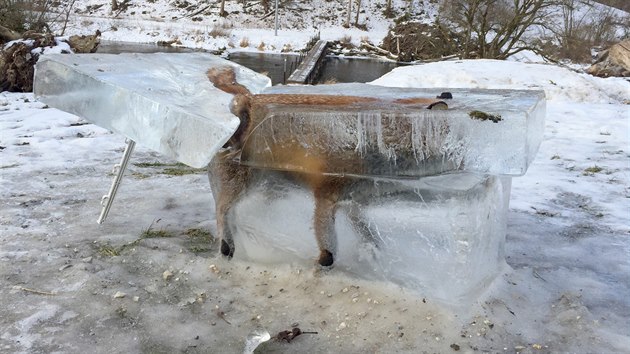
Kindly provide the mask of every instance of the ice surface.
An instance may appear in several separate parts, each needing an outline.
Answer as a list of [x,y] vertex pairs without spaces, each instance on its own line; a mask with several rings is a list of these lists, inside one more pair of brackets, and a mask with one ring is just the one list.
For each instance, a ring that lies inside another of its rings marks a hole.
[[267,77],[213,55],[204,53],[152,54],[118,54],[46,55],[39,60],[36,67],[34,89],[37,98],[51,106],[80,116],[98,125],[115,131],[147,147],[194,167],[204,167],[237,129],[240,120],[229,112],[232,96],[217,89],[209,81],[205,73],[210,67],[228,65],[234,67],[238,81],[255,94],[271,84]]
[[[243,184],[212,188],[220,201],[222,191],[243,191],[230,208],[227,228],[234,238],[235,257],[274,263],[291,261],[312,262],[319,253],[313,226],[315,203],[308,179],[285,171],[346,175],[348,183],[343,185],[342,200],[334,208],[327,247],[334,253],[335,267],[368,279],[388,280],[450,304],[460,304],[475,297],[502,270],[505,263],[503,254],[511,177],[524,174],[541,144],[545,111],[543,91],[451,89],[405,89],[356,84],[269,87],[269,79],[209,54],[49,56],[38,64],[35,85],[36,94],[47,104],[79,115],[122,134],[150,148],[195,167],[204,167],[235,131],[240,121],[228,110],[232,96],[216,89],[206,77],[206,71],[213,66],[230,65],[236,68],[237,80],[253,93],[352,96],[367,98],[358,103],[338,105],[325,100],[317,105],[298,104],[288,99],[252,107],[253,130],[245,139],[240,160],[249,170]],[[446,90],[452,93],[448,110],[426,110],[427,102]],[[320,198],[327,198],[325,188],[319,190]]]
[[[415,179],[353,179],[354,183],[346,191],[346,199],[340,204],[335,223],[338,239],[337,243],[335,267],[368,279],[387,280],[449,304],[460,305],[475,298],[504,268],[505,262],[503,253],[511,178],[461,173]],[[314,198],[310,192],[281,173],[254,169],[256,180],[233,210],[233,228],[235,240],[235,257],[270,263],[302,262],[311,264],[319,254],[313,229]]]
[[[374,102],[362,103],[340,107],[331,105],[301,106],[272,104],[267,107],[269,113],[247,138],[240,163],[256,167],[305,172],[302,160],[315,157],[324,157],[328,163],[320,170],[325,173],[382,176],[416,177],[454,171],[463,171],[499,175],[523,175],[534,157],[542,140],[545,111],[544,93],[539,91],[454,89],[439,88],[431,89],[394,88],[360,84],[338,84],[314,86],[283,86],[266,89],[263,94],[306,94],[347,95],[374,98]],[[447,101],[449,110],[427,110],[425,104],[401,104],[405,99],[422,98],[433,99],[443,91],[451,92],[454,98]],[[473,119],[470,114],[476,111],[500,117],[500,121]]]
[[[356,84],[313,86],[284,86],[265,89],[262,94],[306,94],[340,96],[354,96],[370,98],[359,102],[340,105],[329,102],[317,105],[295,105],[294,100],[261,104],[250,117],[263,116],[246,139],[239,162],[250,167],[250,182],[241,186],[245,190],[232,209],[228,227],[235,240],[235,257],[270,263],[313,262],[319,253],[315,232],[315,197],[305,173],[323,173],[329,175],[343,175],[349,182],[343,188],[329,236],[336,267],[364,278],[390,281],[448,304],[462,305],[476,298],[505,268],[504,249],[511,178],[525,173],[541,144],[545,114],[545,100],[543,91],[453,89],[405,89]],[[452,93],[448,110],[427,110],[427,101],[447,91]],[[324,187],[315,192],[326,200],[328,192],[337,193],[334,187]],[[471,116],[474,111],[493,118],[484,120]]]

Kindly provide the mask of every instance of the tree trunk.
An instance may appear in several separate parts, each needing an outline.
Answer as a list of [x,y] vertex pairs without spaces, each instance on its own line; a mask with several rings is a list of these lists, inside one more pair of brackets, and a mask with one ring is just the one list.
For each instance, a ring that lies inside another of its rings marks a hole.
[[225,0],[222,0],[221,2],[219,14],[222,17],[226,17],[227,15],[227,14],[224,9],[225,5]]
[[112,12],[117,11],[119,6],[118,7],[118,3],[117,0],[112,0],[111,3],[111,10]]
[[352,1],[354,0],[348,0],[347,18],[347,20],[345,26],[347,28],[349,28],[351,24],[352,3]]
[[357,5],[355,21],[355,26],[358,26],[360,10],[361,6],[361,0],[357,0]]

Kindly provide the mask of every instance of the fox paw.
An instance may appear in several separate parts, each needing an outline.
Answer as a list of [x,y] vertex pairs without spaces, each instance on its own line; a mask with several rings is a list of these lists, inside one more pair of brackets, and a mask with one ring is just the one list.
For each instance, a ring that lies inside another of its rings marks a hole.
[[334,261],[333,256],[333,254],[327,250],[322,250],[319,257],[318,262],[321,266],[325,267],[329,267],[333,265]]
[[233,257],[234,249],[235,248],[231,247],[230,246],[225,240],[221,240],[221,246],[220,248],[221,254],[227,257],[231,258]]

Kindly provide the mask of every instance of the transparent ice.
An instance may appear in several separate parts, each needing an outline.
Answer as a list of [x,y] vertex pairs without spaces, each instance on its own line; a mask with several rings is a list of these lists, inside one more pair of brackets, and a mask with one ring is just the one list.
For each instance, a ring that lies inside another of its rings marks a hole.
[[[340,203],[335,223],[338,240],[335,267],[362,278],[389,281],[415,291],[431,299],[456,306],[475,298],[504,268],[505,262],[503,253],[511,178],[464,173],[456,173],[410,180],[402,179],[360,179],[355,188],[350,188],[349,198]],[[232,210],[236,258],[272,263],[294,262],[314,266],[318,250],[313,229],[313,217],[314,201],[312,193],[283,174],[265,170],[257,170],[258,178]],[[357,229],[351,219],[361,217],[367,221],[367,230]]]
[[[357,96],[372,98],[371,102],[345,106],[270,104],[265,107],[265,117],[246,138],[241,155],[235,160],[251,169],[252,182],[243,187],[242,194],[232,207],[229,226],[235,241],[234,257],[268,263],[294,262],[313,265],[319,252],[313,229],[314,199],[312,192],[295,174],[308,172],[299,161],[315,157],[326,163],[318,165],[316,173],[343,176],[351,181],[337,207],[333,232],[338,236],[335,248],[335,268],[364,278],[390,281],[442,302],[457,305],[474,298],[499,274],[505,265],[503,253],[511,178],[525,173],[542,141],[545,111],[544,92],[538,91],[455,89],[442,88],[426,89],[392,88],[361,84],[270,87],[269,78],[209,54],[50,55],[42,57],[36,67],[35,92],[39,99],[53,107],[74,113],[193,167],[204,167],[237,129],[239,121],[228,109],[233,96],[215,88],[205,76],[209,67],[230,65],[235,68],[237,80],[253,93],[274,94],[316,94]],[[426,110],[426,104],[397,104],[397,100],[413,98],[433,99],[445,91],[451,92],[447,110]],[[277,151],[298,156],[297,160],[287,159]],[[477,119],[475,111],[496,119]]]
[[[307,106],[275,105],[269,108],[269,113],[247,139],[241,162],[249,166],[300,171],[300,165],[292,166],[273,156],[274,148],[282,151],[282,144],[289,149],[297,148],[341,161],[323,172],[337,174],[353,174],[357,175],[415,177],[454,171],[463,171],[496,175],[523,175],[535,155],[542,138],[545,110],[544,93],[540,91],[454,89],[420,89],[394,88],[360,84],[337,84],[313,86],[278,86],[265,89],[263,93],[348,95],[374,98],[378,101],[348,106]],[[426,105],[396,104],[396,101],[413,98],[433,98],[445,91],[452,92],[453,99],[444,100],[449,106],[448,110],[427,110]],[[470,118],[474,110],[501,118],[498,122]],[[379,163],[369,163],[357,166],[347,161],[378,158]]]
[[[404,89],[355,84],[312,86],[282,86],[265,89],[262,93],[347,95],[376,98],[371,102],[345,106],[293,106],[289,104],[271,104],[266,107],[266,116],[245,140],[240,162],[251,167],[254,181],[232,210],[231,227],[235,240],[235,257],[271,263],[301,262],[314,264],[318,251],[313,225],[315,199],[311,191],[290,174],[278,170],[313,174],[312,165],[302,163],[320,156],[326,163],[316,165],[323,174],[344,176],[354,181],[346,190],[337,210],[334,231],[337,236],[335,267],[364,278],[390,281],[447,304],[460,305],[475,298],[505,268],[504,247],[511,178],[524,174],[535,155],[542,140],[545,111],[544,93],[537,91],[455,89]],[[448,110],[427,110],[425,104],[399,105],[396,101],[409,98],[433,98],[445,91],[452,92]],[[474,110],[500,119],[495,122],[470,116]]]
[[257,93],[271,84],[267,77],[228,61],[207,53],[181,53],[175,54],[157,53],[152,54],[93,54],[71,55],[62,54],[42,56],[37,64],[34,82],[34,92],[38,99],[55,108],[70,112],[127,137],[146,147],[150,148],[191,166],[199,168],[204,167],[237,129],[239,121],[228,109],[232,96],[214,87],[205,74],[210,67],[230,65],[235,68],[237,80],[252,92]]

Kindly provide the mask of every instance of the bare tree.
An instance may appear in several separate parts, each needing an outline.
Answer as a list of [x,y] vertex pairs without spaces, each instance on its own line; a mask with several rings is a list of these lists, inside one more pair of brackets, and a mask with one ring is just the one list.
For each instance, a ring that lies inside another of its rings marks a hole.
[[51,34],[51,24],[56,24],[63,21],[64,10],[70,6],[75,2],[70,0],[71,5],[67,5],[68,1],[62,2],[51,0],[0,0],[0,23],[5,27],[13,30],[19,33],[26,31],[32,31],[40,33],[46,32]]
[[386,8],[384,12],[384,15],[388,18],[389,18],[393,17],[392,0],[386,0]]
[[607,46],[614,40],[617,27],[623,27],[621,20],[616,17],[614,9],[604,6],[600,6],[589,0],[557,0],[558,18],[554,21],[547,24],[547,28],[552,34],[548,41],[553,43],[546,53],[561,59],[570,59],[576,61],[587,62],[591,60],[591,48],[597,46]]
[[[77,0],[70,0],[66,5],[62,12],[64,16],[62,20],[62,26],[60,34],[62,37],[65,33],[65,29],[66,30],[70,15],[76,1]],[[115,1],[117,0],[113,0],[111,1]]]
[[223,17],[227,17],[227,12],[225,10],[225,0],[221,0],[220,8],[219,13],[220,16]]
[[545,0],[443,0],[441,8],[446,19],[454,24],[462,30],[463,36],[462,50],[460,56],[464,58],[472,57],[473,53],[478,57],[486,58],[504,59],[523,50],[535,49],[523,40],[523,35],[534,26],[538,25],[543,26],[543,21],[548,9],[553,5],[553,1]]
[[352,1],[354,0],[348,0],[347,18],[346,22],[344,25],[344,27],[349,28],[351,24],[352,5]]
[[360,10],[361,8],[361,0],[357,0],[357,4],[356,15],[354,25],[357,26],[358,26]]

